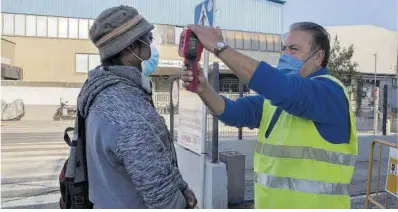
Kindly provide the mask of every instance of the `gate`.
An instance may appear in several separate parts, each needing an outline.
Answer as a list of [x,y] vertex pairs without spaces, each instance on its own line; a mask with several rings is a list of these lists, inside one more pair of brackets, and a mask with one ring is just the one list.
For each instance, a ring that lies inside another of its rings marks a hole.
[[[366,190],[365,209],[369,209],[369,202],[373,204],[378,208],[382,209],[386,209],[387,208],[388,200],[388,193],[387,193],[385,198],[384,205],[378,202],[379,198],[380,173],[382,157],[382,150],[383,146],[386,147],[398,148],[398,144],[391,143],[386,141],[376,139],[372,142],[369,155],[368,177],[367,185]],[[375,198],[371,197],[370,193],[371,191],[372,174],[373,168],[373,161],[374,149],[376,144],[380,144],[378,159],[377,173],[376,180],[376,191]],[[398,198],[396,201],[396,208],[398,208]]]

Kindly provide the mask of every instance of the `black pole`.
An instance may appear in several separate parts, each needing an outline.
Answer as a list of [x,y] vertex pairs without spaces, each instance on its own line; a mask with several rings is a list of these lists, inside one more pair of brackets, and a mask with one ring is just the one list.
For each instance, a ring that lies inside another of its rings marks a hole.
[[174,112],[173,95],[173,85],[175,78],[171,77],[170,78],[169,98],[169,105],[170,111],[169,109],[170,115],[170,133],[171,139],[174,143]]
[[[212,123],[213,121],[212,128],[212,163],[218,163],[218,121],[216,117],[214,115],[213,118]],[[213,88],[216,93],[219,93],[219,66],[218,62],[215,62],[213,65],[213,74],[212,72],[213,80]]]
[[388,85],[386,84],[384,85],[383,96],[383,118],[382,125],[383,131],[383,135],[386,135],[387,133],[387,116],[388,110],[387,112],[388,96]]
[[[244,87],[243,89],[243,84],[240,80],[239,82],[239,97],[243,97],[243,93]],[[243,132],[242,128],[239,128],[238,131],[238,139],[241,140],[243,139]]]

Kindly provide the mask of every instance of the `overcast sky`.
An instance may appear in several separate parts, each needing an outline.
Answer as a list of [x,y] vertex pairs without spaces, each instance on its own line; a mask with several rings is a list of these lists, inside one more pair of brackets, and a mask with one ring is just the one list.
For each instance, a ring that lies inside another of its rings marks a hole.
[[325,26],[342,25],[375,25],[392,30],[398,31],[398,0],[287,0],[284,9],[284,28],[286,33],[290,24],[300,21],[312,21]]

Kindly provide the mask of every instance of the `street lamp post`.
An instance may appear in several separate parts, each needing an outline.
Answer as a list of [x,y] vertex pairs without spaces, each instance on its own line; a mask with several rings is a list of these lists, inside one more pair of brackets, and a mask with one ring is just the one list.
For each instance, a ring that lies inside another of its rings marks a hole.
[[377,53],[373,54],[374,56],[374,89],[376,89],[377,85],[376,81],[377,79]]
[[374,62],[375,65],[374,70],[374,87],[373,91],[374,95],[374,109],[374,121],[373,125],[374,134],[377,134],[378,128],[378,104],[379,98],[378,98],[379,93],[378,92],[376,80],[377,80],[377,53],[375,53],[374,56],[375,61]]

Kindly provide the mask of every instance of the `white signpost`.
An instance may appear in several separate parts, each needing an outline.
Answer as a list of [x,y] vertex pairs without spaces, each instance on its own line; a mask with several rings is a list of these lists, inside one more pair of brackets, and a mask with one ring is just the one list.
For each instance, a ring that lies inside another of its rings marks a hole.
[[[179,118],[178,137],[177,144],[189,151],[194,152],[195,158],[192,154],[189,158],[193,161],[189,161],[188,165],[179,168],[191,173],[196,171],[193,170],[199,168],[200,177],[199,175],[192,176],[191,183],[198,185],[193,188],[198,198],[198,207],[202,209],[205,208],[205,203],[206,165],[206,142],[207,128],[206,124],[207,122],[206,109],[198,95],[185,90],[182,86],[180,86],[179,111]],[[194,24],[198,24],[210,26],[213,26],[213,19],[214,5],[213,0],[206,0],[195,7],[194,16]],[[205,76],[207,77],[209,65],[209,53],[205,49],[203,60],[203,71]],[[192,164],[196,164],[200,167],[192,167]]]
[[[206,109],[200,98],[195,94],[185,90],[181,85],[180,87],[179,98],[180,102],[179,107],[179,118],[178,139],[177,143],[181,146],[194,152],[198,154],[205,154],[206,134],[207,130],[206,128],[207,118],[206,113]],[[214,7],[213,0],[206,0],[195,7],[194,23],[209,26],[213,26],[213,5]],[[209,62],[209,52],[205,50],[204,53],[204,64],[203,71],[206,78],[208,74]]]

